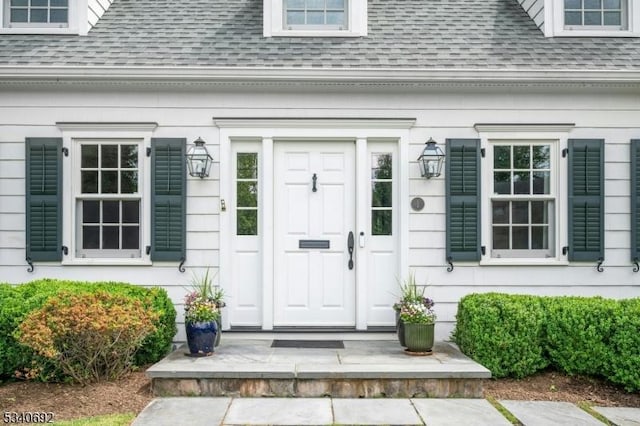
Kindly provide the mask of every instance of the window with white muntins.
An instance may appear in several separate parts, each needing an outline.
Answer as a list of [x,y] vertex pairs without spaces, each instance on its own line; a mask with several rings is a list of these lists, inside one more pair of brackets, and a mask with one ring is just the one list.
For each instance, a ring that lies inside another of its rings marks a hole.
[[501,142],[491,145],[492,179],[492,187],[490,204],[491,216],[491,257],[498,258],[508,257],[517,258],[550,258],[555,256],[555,210],[556,196],[553,184],[556,173],[551,160],[554,147],[550,142]]
[[81,258],[141,258],[141,204],[140,143],[135,141],[94,141],[88,140],[79,142],[80,157],[76,165],[79,176],[79,186],[75,192],[76,222],[76,257]]
[[564,0],[564,24],[565,28],[591,29],[598,29],[623,30],[627,28],[626,0]]
[[284,20],[287,29],[329,29],[342,30],[347,28],[347,0],[285,0]]
[[281,36],[346,37],[366,36],[367,32],[367,0],[264,0],[264,37]]
[[30,26],[62,28],[68,27],[69,21],[69,5],[68,0],[6,0],[4,10],[4,22],[6,27],[25,27]]
[[544,13],[545,17],[544,32],[547,37],[560,36],[611,37],[640,37],[640,0],[544,0]]

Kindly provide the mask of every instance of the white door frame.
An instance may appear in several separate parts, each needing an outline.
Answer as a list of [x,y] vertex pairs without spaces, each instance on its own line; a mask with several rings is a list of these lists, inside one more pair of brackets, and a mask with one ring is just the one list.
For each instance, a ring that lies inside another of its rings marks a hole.
[[[312,141],[350,140],[356,143],[356,175],[355,179],[356,197],[355,227],[356,243],[355,257],[356,267],[356,330],[367,330],[366,240],[369,230],[365,229],[369,208],[366,204],[370,173],[370,167],[367,152],[367,141],[397,142],[398,159],[398,202],[397,211],[400,231],[398,237],[399,256],[397,277],[404,276],[409,264],[409,164],[413,160],[408,157],[411,127],[415,124],[415,119],[386,119],[382,118],[368,119],[264,119],[230,118],[213,120],[220,133],[220,204],[230,199],[233,181],[231,174],[231,144],[235,141],[262,141],[259,192],[259,227],[261,231],[263,261],[262,268],[263,289],[262,330],[273,330],[273,249],[274,245],[273,224],[274,207],[273,186],[273,141]],[[230,293],[232,274],[230,270],[231,240],[233,233],[229,211],[232,206],[227,206],[227,211],[220,211],[220,261],[219,274],[221,286]],[[358,237],[362,231],[365,235],[365,249],[359,248]],[[223,315],[223,329],[228,329],[231,324],[229,317]]]

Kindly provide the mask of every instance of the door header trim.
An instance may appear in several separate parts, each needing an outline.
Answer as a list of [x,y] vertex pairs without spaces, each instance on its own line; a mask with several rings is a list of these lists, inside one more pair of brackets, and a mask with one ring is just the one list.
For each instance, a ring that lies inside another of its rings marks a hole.
[[359,118],[260,118],[237,118],[213,117],[213,122],[216,127],[221,128],[262,128],[266,127],[287,128],[334,128],[351,129],[356,128],[379,129],[409,129],[414,126],[416,122],[416,118],[375,118],[371,117]]

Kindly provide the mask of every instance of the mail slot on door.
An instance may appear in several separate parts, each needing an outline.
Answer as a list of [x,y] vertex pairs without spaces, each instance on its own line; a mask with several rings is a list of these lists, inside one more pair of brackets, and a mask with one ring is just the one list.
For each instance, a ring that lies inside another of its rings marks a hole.
[[329,249],[330,247],[330,240],[299,240],[299,248],[302,249]]

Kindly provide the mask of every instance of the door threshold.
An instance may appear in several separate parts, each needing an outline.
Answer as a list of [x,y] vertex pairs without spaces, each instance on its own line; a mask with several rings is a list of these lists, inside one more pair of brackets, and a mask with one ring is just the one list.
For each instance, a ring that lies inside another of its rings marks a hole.
[[279,327],[273,330],[264,330],[254,327],[233,327],[229,330],[223,330],[222,339],[237,340],[273,340],[273,339],[286,340],[393,340],[397,339],[395,327],[376,328],[375,330],[356,330],[351,327],[347,328],[327,327],[318,328],[300,327]]

